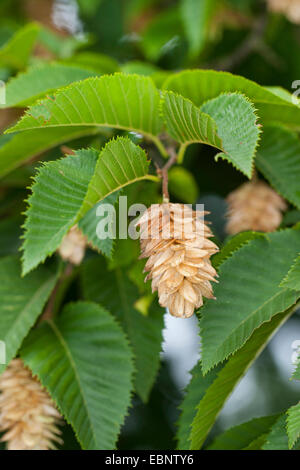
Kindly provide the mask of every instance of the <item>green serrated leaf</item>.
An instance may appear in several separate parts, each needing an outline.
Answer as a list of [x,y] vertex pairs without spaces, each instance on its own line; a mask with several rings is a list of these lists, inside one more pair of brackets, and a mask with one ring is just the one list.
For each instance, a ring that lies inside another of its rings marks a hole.
[[167,129],[171,136],[185,147],[192,143],[204,143],[212,146],[222,151],[218,156],[227,160],[249,177],[251,177],[253,161],[259,136],[259,130],[256,123],[256,116],[252,104],[242,95],[237,93],[223,94],[216,98],[207,102],[200,108],[196,107],[192,102],[185,98],[172,92],[165,92],[162,107],[163,115]]
[[218,133],[222,141],[222,148],[223,152],[217,156],[230,162],[235,167],[241,171],[250,178],[253,170],[253,162],[258,144],[260,132],[258,125],[256,123],[257,118],[253,104],[240,93],[224,93],[201,106],[201,110],[205,113],[209,114],[216,122]]
[[134,131],[144,134],[157,143],[157,136],[161,130],[162,125],[159,112],[159,104],[160,98],[159,93],[150,78],[136,75],[128,75],[119,73],[110,76],[106,75],[99,78],[90,78],[78,83],[72,84],[68,87],[57,92],[53,100],[46,99],[31,107],[20,121],[12,128],[7,131],[12,132],[39,128],[56,127],[93,126],[110,127]]
[[0,108],[11,107],[24,107],[29,105],[36,101],[36,100],[54,92],[58,88],[67,86],[73,82],[79,81],[96,75],[96,73],[85,69],[70,65],[68,66],[56,63],[49,64],[45,63],[33,67],[11,79],[6,85],[6,101],[5,105],[1,105]]
[[249,449],[249,446],[254,447],[254,441],[261,438],[261,435],[267,434],[271,427],[278,418],[277,414],[272,416],[268,416],[256,418],[244,423],[235,426],[227,430],[215,438],[213,442],[207,447],[207,450],[241,450],[245,448]]
[[299,189],[300,169],[300,142],[297,134],[279,126],[266,126],[263,133],[261,143],[257,153],[256,164],[257,167],[270,183],[281,195],[298,208],[300,208],[300,193]]
[[64,236],[74,224],[86,194],[87,188],[93,174],[98,156],[98,151],[91,150],[79,150],[75,154],[62,159],[44,164],[39,170],[32,188],[32,193],[28,200],[28,207],[26,214],[23,250],[23,276],[43,261],[58,248]]
[[113,270],[108,271],[105,259],[100,257],[96,257],[84,263],[82,274],[83,293],[85,298],[99,303],[111,311],[122,324],[127,334],[133,350],[135,358],[136,375],[135,376],[135,389],[143,401],[147,401],[158,371],[160,360],[159,354],[161,349],[163,322],[163,311],[158,305],[156,300],[150,308],[146,317],[136,310],[134,306],[136,302],[140,297],[139,291],[136,287],[129,279],[127,272],[123,269],[119,267]]
[[298,404],[289,408],[287,412],[287,431],[289,442],[289,448],[292,449],[300,437],[300,401]]
[[94,174],[89,184],[86,196],[83,203],[82,208],[80,212],[80,216],[87,212],[96,202],[101,200],[108,195],[124,187],[128,184],[144,179],[148,172],[149,162],[144,151],[138,146],[134,144],[127,138],[118,138],[109,142],[102,150],[96,165]]
[[23,274],[27,273],[42,262],[58,248],[63,238],[71,227],[76,223],[97,203],[115,191],[133,182],[147,177],[148,163],[144,151],[126,138],[120,137],[109,142],[99,154],[95,149],[79,150],[75,154],[62,159],[44,164],[39,171],[32,188],[32,193],[28,200],[28,208],[26,213],[25,230],[23,249]]
[[212,263],[215,268],[217,268],[237,250],[252,240],[259,238],[263,238],[264,234],[260,232],[246,231],[245,232],[241,232],[227,239],[225,244],[220,251],[212,257]]
[[[19,258],[16,256],[11,256],[0,259],[0,299],[1,297],[0,312],[1,319],[0,328],[0,341],[5,342],[6,352],[6,365],[14,358],[24,339],[40,314],[56,282],[56,274],[52,271],[44,267],[42,267],[24,279],[21,278],[21,267]],[[2,373],[6,366],[0,362],[0,373]]]
[[197,408],[197,412],[192,424],[192,429],[190,437],[192,450],[200,449],[204,442],[218,415],[234,388],[266,345],[276,331],[289,317],[293,311],[293,308],[288,310],[273,317],[271,321],[263,324],[260,328],[256,329],[250,338],[239,351],[239,352],[232,356],[221,370],[214,382],[208,388],[204,396],[199,402]]
[[164,89],[171,90],[191,100],[197,106],[199,106],[208,100],[217,97],[222,93],[235,92],[239,92],[248,96],[255,106],[261,122],[266,123],[278,122],[283,123],[295,128],[300,128],[300,108],[296,105],[264,87],[259,85],[254,82],[243,77],[226,72],[222,72],[211,70],[187,70],[170,76],[166,81],[164,85]]
[[300,256],[298,256],[294,261],[288,273],[285,277],[280,284],[280,287],[287,288],[298,291],[300,291]]
[[[87,237],[89,242],[94,249],[98,250],[102,253],[109,258],[111,258],[113,249],[115,239],[109,236],[104,239],[97,237],[97,226],[99,222],[107,217],[106,212],[103,216],[98,214],[102,214],[101,208],[106,207],[103,205],[107,204],[115,206],[120,193],[121,192],[117,191],[116,192],[104,198],[101,202],[97,204],[87,212],[83,218],[79,221],[78,226]],[[114,221],[108,222],[109,226],[106,227],[107,234],[113,233],[113,229]]]
[[[219,272],[220,276],[219,283],[213,290],[217,301],[208,301],[201,310],[202,346],[202,360],[204,373],[241,347],[257,327],[268,321],[276,314],[287,309],[296,302],[300,293],[277,287],[286,273],[300,248],[299,230],[288,229],[283,231],[269,234],[263,238],[252,240],[238,250],[228,259],[222,265]],[[265,259],[272,259],[272,263],[266,263]]]
[[216,378],[220,368],[216,368],[210,372],[205,376],[203,376],[201,362],[199,362],[193,369],[191,372],[192,377],[186,389],[185,397],[179,408],[181,412],[177,424],[178,428],[176,437],[178,441],[177,448],[180,450],[190,450],[190,439],[191,427],[197,411],[197,406],[200,400],[202,400],[207,390],[212,384]]
[[38,329],[32,332],[21,351],[21,357],[48,390],[63,415],[72,426],[83,448],[89,450],[103,450],[114,449],[118,435],[130,402],[130,396],[133,368],[131,352],[121,328],[104,308],[90,302],[80,302],[67,305],[57,320],[44,322]]
[[272,427],[269,433],[266,437],[266,441],[263,445],[262,450],[288,450],[288,438],[286,430],[286,414],[282,414],[277,420]]

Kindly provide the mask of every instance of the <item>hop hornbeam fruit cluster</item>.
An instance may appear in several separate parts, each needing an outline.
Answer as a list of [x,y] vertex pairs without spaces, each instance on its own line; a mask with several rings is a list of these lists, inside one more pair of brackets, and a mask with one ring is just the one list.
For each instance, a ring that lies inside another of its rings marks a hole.
[[292,22],[298,24],[300,24],[300,0],[268,0],[269,9],[274,12],[282,13]]
[[0,430],[5,432],[1,440],[7,442],[7,446],[8,450],[44,450],[55,449],[55,443],[63,443],[59,436],[61,433],[58,428],[61,418],[50,397],[37,379],[33,377],[29,369],[27,369],[21,359],[14,359],[0,377]]
[[160,306],[167,307],[172,316],[187,318],[193,314],[195,309],[201,307],[204,297],[211,299],[214,298],[211,281],[216,281],[217,274],[210,261],[210,257],[218,251],[218,247],[209,239],[213,234],[203,220],[204,212],[198,213],[185,204],[179,204],[165,203],[163,204],[154,204],[145,212],[137,223],[140,227],[141,258],[149,258],[145,266],[144,272],[149,272],[144,282],[152,278],[152,291],[158,291]]
[[282,213],[286,208],[286,204],[282,198],[271,188],[265,182],[256,180],[248,182],[242,185],[236,190],[229,194],[227,198],[229,209],[227,214],[228,220],[226,227],[227,233],[233,235],[242,231],[249,230],[267,232],[271,232],[277,229],[282,220]]
[[71,263],[74,265],[79,265],[82,261],[84,257],[87,243],[87,239],[82,233],[80,229],[75,224],[70,230],[67,234],[63,239],[58,251],[62,259]]

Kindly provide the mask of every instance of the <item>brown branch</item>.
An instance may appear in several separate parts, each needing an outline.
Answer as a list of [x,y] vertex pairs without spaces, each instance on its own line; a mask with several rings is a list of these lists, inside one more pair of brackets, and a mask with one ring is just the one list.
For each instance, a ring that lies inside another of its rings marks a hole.
[[177,154],[174,148],[170,146],[167,150],[167,151],[170,157],[166,163],[163,167],[159,167],[157,163],[155,162],[154,162],[158,176],[162,178],[162,184],[163,202],[169,202],[168,180],[168,170],[176,163],[177,159]]

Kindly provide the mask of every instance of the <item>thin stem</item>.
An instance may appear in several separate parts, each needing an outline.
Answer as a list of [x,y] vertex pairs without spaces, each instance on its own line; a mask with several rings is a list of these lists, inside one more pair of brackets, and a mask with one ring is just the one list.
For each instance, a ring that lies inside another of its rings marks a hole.
[[176,162],[178,157],[176,152],[173,147],[169,147],[167,150],[168,154],[170,157],[169,159],[163,167],[159,167],[156,163],[157,172],[158,176],[162,178],[162,186],[163,200],[164,204],[169,202],[168,180],[168,171]]
[[67,289],[74,277],[73,265],[70,263],[68,263],[65,268],[65,269],[59,278],[52,292],[44,311],[39,320],[39,323],[45,320],[49,320],[55,316],[60,306],[62,300]]
[[178,158],[177,160],[179,164],[182,164],[184,157],[186,149],[188,145],[186,142],[185,144],[181,144],[179,150],[178,154]]
[[169,157],[168,156],[168,154],[167,150],[162,143],[158,138],[153,136],[152,139],[153,143],[155,144],[161,155],[165,158]]

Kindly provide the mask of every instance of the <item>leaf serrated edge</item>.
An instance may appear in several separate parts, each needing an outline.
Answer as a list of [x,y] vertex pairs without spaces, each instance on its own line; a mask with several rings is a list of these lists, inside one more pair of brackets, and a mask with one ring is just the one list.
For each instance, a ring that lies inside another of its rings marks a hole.
[[[116,439],[116,444],[121,432],[121,428],[125,421],[125,417],[129,415],[129,410],[132,405],[132,400],[134,396],[134,387],[133,378],[136,371],[135,365],[133,359],[135,357],[128,339],[127,334],[119,323],[117,319],[104,307],[99,303],[94,302],[87,300],[83,300],[85,301],[80,301],[94,306],[97,305],[107,313],[121,332],[128,350],[131,354],[129,356],[129,360],[131,367],[131,372],[130,383],[131,387],[129,392],[129,396],[130,400],[125,414],[119,427],[118,433]],[[55,404],[60,413],[64,418],[67,423],[71,426],[78,442],[83,450],[85,449],[79,437],[77,432],[70,421],[64,414],[61,408],[54,398],[53,398],[49,389],[45,384],[40,374],[33,372],[29,364],[22,354],[22,350],[21,348],[20,355],[24,363],[31,371],[33,376],[38,378],[39,381],[43,387],[49,394],[51,398]],[[46,323],[51,324],[52,320],[44,320]],[[77,302],[69,302],[67,305],[77,304]],[[50,324],[51,330],[52,328]]]

